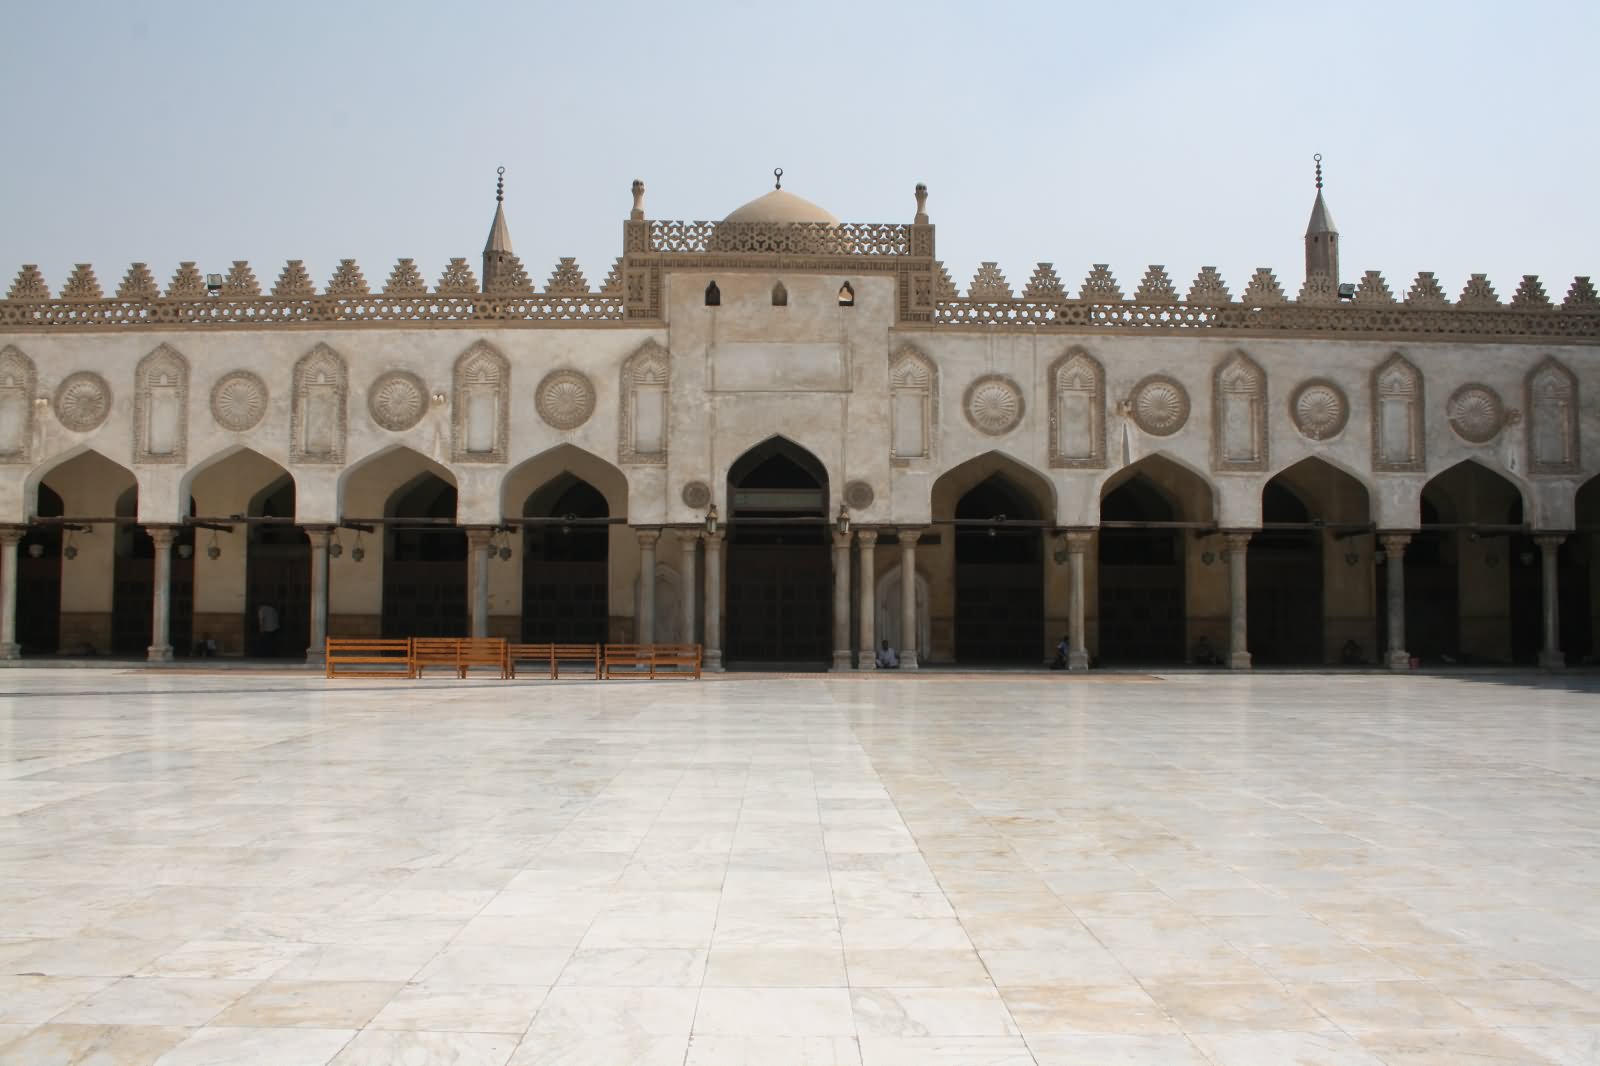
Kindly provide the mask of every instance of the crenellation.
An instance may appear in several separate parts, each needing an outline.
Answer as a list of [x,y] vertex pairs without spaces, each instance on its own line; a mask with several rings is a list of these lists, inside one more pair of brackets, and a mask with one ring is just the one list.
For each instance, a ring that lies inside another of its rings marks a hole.
[[983,261],[969,284],[967,296],[971,300],[1002,301],[1013,299],[1013,294],[1008,282],[996,263],[992,261]]
[[271,292],[275,298],[290,299],[302,299],[316,296],[314,284],[302,260],[288,260]]
[[136,262],[131,264],[116,293],[116,299],[120,301],[140,301],[157,299],[159,295],[159,285],[146,263]]
[[425,279],[412,258],[400,258],[391,272],[383,288],[384,295],[409,297],[426,295],[427,287]]
[[370,290],[362,272],[354,259],[341,259],[326,289],[326,295],[342,297],[356,297],[370,295]]
[[37,265],[25,264],[19,271],[8,293],[8,300],[17,301],[36,301],[51,299],[47,283]]
[[1588,276],[1578,276],[1574,280],[1561,306],[1563,310],[1592,312],[1600,309],[1600,297]]
[[1172,280],[1163,265],[1150,265],[1147,270],[1134,296],[1135,301],[1141,303],[1178,303],[1179,298]]
[[61,300],[101,300],[104,295],[91,264],[81,263],[76,265],[61,293]]
[[222,284],[221,295],[225,297],[237,298],[242,297],[256,297],[261,295],[260,285],[248,261],[234,261]]
[[1521,282],[1512,299],[1511,307],[1522,309],[1535,309],[1546,310],[1551,308],[1552,304],[1537,275],[1524,275]]
[[1232,301],[1228,288],[1215,267],[1205,265],[1190,288],[1186,299],[1187,303],[1205,306],[1219,306],[1228,304]]
[[534,285],[519,257],[513,254],[506,254],[499,269],[487,289],[487,294],[493,296],[530,296],[534,294]]
[[1370,270],[1364,273],[1354,298],[1358,305],[1376,305],[1381,306],[1394,305],[1397,301],[1380,271]]
[[1125,298],[1116,279],[1110,270],[1108,264],[1094,264],[1080,289],[1079,299],[1086,302],[1097,303],[1123,302]]
[[1472,274],[1457,302],[1457,307],[1464,310],[1476,310],[1497,309],[1503,306],[1492,285],[1485,274]]
[[452,258],[442,273],[435,290],[439,295],[449,296],[472,295],[479,293],[479,284],[470,266],[464,258]]
[[1422,309],[1443,309],[1449,307],[1449,302],[1433,272],[1429,271],[1421,271],[1417,276],[1404,300],[1406,306]]
[[189,299],[205,297],[207,293],[205,280],[194,261],[182,261],[175,272],[165,294],[167,299]]
[[1300,291],[1296,303],[1314,306],[1337,306],[1339,302],[1337,288],[1332,278],[1322,273],[1312,273],[1307,276]]
[[1256,270],[1246,288],[1241,300],[1245,305],[1253,307],[1272,307],[1281,305],[1287,302],[1287,298],[1273,271],[1265,267],[1261,267]]
[[590,285],[573,257],[562,257],[552,272],[545,287],[545,293],[552,295],[586,295],[591,292]]
[[1040,262],[1036,267],[1023,292],[1023,299],[1051,301],[1064,299],[1066,295],[1063,284],[1052,263]]

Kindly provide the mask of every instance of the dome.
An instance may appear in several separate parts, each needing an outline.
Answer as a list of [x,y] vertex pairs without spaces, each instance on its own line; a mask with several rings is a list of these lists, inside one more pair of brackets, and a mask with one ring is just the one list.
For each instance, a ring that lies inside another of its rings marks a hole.
[[839,224],[839,220],[829,212],[817,205],[779,188],[743,205],[728,215],[723,221],[734,223],[780,223],[785,224],[808,223]]

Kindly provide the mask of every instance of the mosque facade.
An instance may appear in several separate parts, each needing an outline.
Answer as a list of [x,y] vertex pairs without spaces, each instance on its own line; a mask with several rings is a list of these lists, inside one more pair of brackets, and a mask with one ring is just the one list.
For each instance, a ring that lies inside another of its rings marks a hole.
[[1157,265],[1128,285],[1098,264],[1075,289],[1042,263],[1018,286],[988,262],[962,291],[940,263],[922,185],[909,223],[849,223],[779,187],[714,223],[653,220],[636,181],[619,258],[597,286],[568,258],[539,284],[515,254],[501,203],[480,263],[454,258],[433,285],[406,259],[379,283],[347,259],[322,288],[293,260],[268,282],[242,260],[218,275],[183,262],[165,285],[138,263],[112,288],[81,264],[55,293],[36,268],[23,267],[0,306],[0,656],[250,654],[320,660],[324,635],[500,635],[532,641],[702,642],[708,664],[873,669],[873,649],[887,640],[904,666],[1049,663],[1064,643],[1063,665],[1251,664],[1584,663],[1600,643],[1600,478],[1595,478],[1600,416],[1582,397],[1600,395],[1600,299],[1587,277],[1551,292],[1530,275],[1503,294],[1479,274],[1453,299],[1428,272],[1398,292],[1375,270],[1347,279],[1319,175],[1299,289],[1261,268],[1236,291],[1210,267],[1186,286]]

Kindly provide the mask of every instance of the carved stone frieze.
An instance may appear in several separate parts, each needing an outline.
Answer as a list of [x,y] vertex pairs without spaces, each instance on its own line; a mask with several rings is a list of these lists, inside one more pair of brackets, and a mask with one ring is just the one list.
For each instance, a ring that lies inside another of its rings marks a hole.
[[1580,410],[1578,380],[1569,369],[1555,359],[1547,357],[1531,370],[1524,380],[1528,471],[1535,476],[1569,476],[1581,472],[1578,410]]
[[291,462],[300,464],[339,465],[344,463],[348,426],[348,371],[344,359],[328,345],[319,343],[296,363],[293,374],[290,455]]
[[506,461],[511,367],[505,357],[487,342],[478,341],[456,359],[453,376],[452,459],[457,462],[502,463]]
[[623,363],[620,379],[619,458],[622,463],[658,465],[666,463],[670,427],[669,402],[671,355],[665,348],[653,341],[644,344]]
[[135,463],[184,463],[187,451],[188,395],[189,368],[187,360],[173,348],[163,344],[147,355],[135,370],[135,393],[133,457]]
[[871,484],[862,480],[851,480],[845,486],[843,496],[844,503],[853,510],[860,511],[871,507],[875,498],[875,493]]
[[1457,388],[1452,394],[1447,404],[1447,414],[1450,425],[1457,435],[1469,443],[1482,444],[1493,440],[1500,432],[1506,421],[1506,410],[1497,392],[1489,386],[1479,383],[1470,383]]
[[111,410],[112,395],[110,387],[103,377],[91,371],[80,371],[71,374],[59,384],[54,397],[54,411],[63,427],[74,432],[91,432],[105,422]]
[[685,506],[697,511],[705,508],[711,503],[712,495],[710,487],[704,482],[696,480],[688,482],[683,486],[680,495]]
[[417,375],[408,371],[394,370],[383,374],[372,383],[367,396],[369,413],[375,423],[384,429],[395,432],[407,431],[417,425],[426,413],[429,401],[427,387]]
[[1425,470],[1425,441],[1423,421],[1424,381],[1420,371],[1400,354],[1396,353],[1373,371],[1371,376],[1372,464],[1375,472],[1420,472]]
[[1323,378],[1313,378],[1301,383],[1289,398],[1289,410],[1292,422],[1301,435],[1313,441],[1323,441],[1338,436],[1346,426],[1349,414],[1349,403],[1343,389],[1333,382]]
[[1009,433],[1019,424],[1025,412],[1025,400],[1021,389],[1011,378],[998,374],[989,374],[974,380],[968,387],[964,395],[963,412],[971,425],[986,435],[999,436]]
[[1106,408],[1104,371],[1102,365],[1080,346],[1074,346],[1052,363],[1050,369],[1051,404],[1049,424],[1050,466],[1057,468],[1097,469],[1106,466],[1105,423]]
[[1186,389],[1173,378],[1161,374],[1149,375],[1137,383],[1130,394],[1128,402],[1129,410],[1135,423],[1143,432],[1155,436],[1170,436],[1184,427],[1190,414],[1190,401]]
[[33,361],[16,347],[9,345],[0,350],[0,464],[25,464],[31,461],[35,421],[35,394],[37,386],[37,372]]
[[930,358],[913,346],[905,345],[890,358],[889,379],[891,399],[891,462],[896,465],[906,465],[914,461],[931,459],[935,429],[939,419],[939,387],[937,366]]
[[222,428],[234,432],[246,432],[259,424],[267,410],[269,391],[263,379],[250,371],[236,370],[226,374],[217,381],[211,392],[210,407],[213,418]]
[[573,369],[558,369],[547,374],[538,385],[535,395],[536,408],[544,421],[556,429],[571,430],[583,425],[593,413],[595,405],[595,389],[587,376]]

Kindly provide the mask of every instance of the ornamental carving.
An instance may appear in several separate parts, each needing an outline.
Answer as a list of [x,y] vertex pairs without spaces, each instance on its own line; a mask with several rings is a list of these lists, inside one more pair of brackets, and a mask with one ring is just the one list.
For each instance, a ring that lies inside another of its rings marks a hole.
[[1304,381],[1292,395],[1289,402],[1289,409],[1292,421],[1302,436],[1314,441],[1328,440],[1342,432],[1347,423],[1349,412],[1348,400],[1341,388],[1333,382],[1321,378]]
[[25,464],[31,461],[35,413],[36,369],[31,359],[13,345],[0,350],[0,464]]
[[1143,379],[1134,386],[1129,398],[1129,406],[1134,422],[1145,433],[1156,436],[1168,436],[1180,430],[1187,422],[1190,411],[1190,402],[1187,392],[1179,382],[1164,375],[1152,375]]
[[382,428],[390,431],[401,432],[411,429],[420,422],[427,409],[428,397],[426,386],[419,377],[407,371],[391,371],[380,376],[368,390],[368,408],[373,421]]
[[669,433],[668,403],[671,359],[669,351],[653,341],[648,341],[623,363],[620,382],[619,457],[622,463],[661,465],[666,463]]
[[246,432],[259,424],[266,412],[269,395],[265,382],[254,373],[240,370],[228,373],[218,380],[212,389],[210,405],[213,418],[222,428],[234,432]]
[[1420,371],[1397,352],[1372,372],[1371,383],[1372,401],[1372,458],[1374,470],[1384,472],[1422,472],[1425,468],[1425,443],[1423,429],[1424,382]]
[[58,419],[64,428],[76,432],[90,432],[103,424],[111,410],[111,390],[104,378],[94,372],[82,371],[70,375],[59,384],[54,397],[54,408]]
[[907,346],[900,349],[889,361],[889,379],[891,402],[891,462],[896,465],[906,465],[912,461],[932,458],[933,429],[938,423],[938,370],[933,361],[914,347]]
[[711,502],[712,495],[709,486],[701,481],[690,481],[684,485],[681,491],[681,498],[686,507],[696,511],[706,508]]
[[1266,429],[1267,384],[1264,370],[1243,352],[1236,352],[1219,366],[1213,376],[1212,423],[1213,469],[1220,471],[1258,471],[1267,468],[1268,440]]
[[170,346],[162,344],[140,361],[135,374],[134,436],[133,457],[135,463],[183,463],[186,457],[189,367],[186,359]]
[[479,340],[456,359],[453,376],[452,460],[458,462],[501,463],[506,462],[510,380],[511,370],[508,360],[488,343]]
[[1018,425],[1024,413],[1025,404],[1022,392],[1014,381],[1004,375],[990,374],[979,378],[970,384],[964,396],[964,412],[969,422],[981,432],[991,436],[1007,434]]
[[850,509],[857,511],[861,511],[871,507],[875,498],[874,488],[868,483],[861,480],[854,480],[847,483],[844,489],[843,500]]
[[1547,358],[1529,372],[1525,380],[1526,431],[1530,473],[1537,476],[1570,475],[1580,472],[1578,425],[1578,383],[1571,371],[1553,358]]
[[1105,387],[1103,366],[1080,347],[1073,347],[1051,364],[1049,381],[1053,392],[1049,423],[1050,466],[1057,468],[1103,468],[1105,464]]
[[1458,436],[1469,443],[1482,444],[1494,439],[1505,424],[1506,412],[1499,395],[1489,386],[1477,383],[1460,386],[1451,396],[1446,407],[1449,423]]
[[546,374],[536,389],[536,408],[545,422],[556,429],[571,430],[583,425],[592,414],[595,406],[595,393],[593,385],[585,375],[575,370],[563,369]]
[[293,374],[290,457],[292,463],[342,465],[344,461],[348,426],[348,371],[343,358],[329,346],[319,343],[296,363]]

